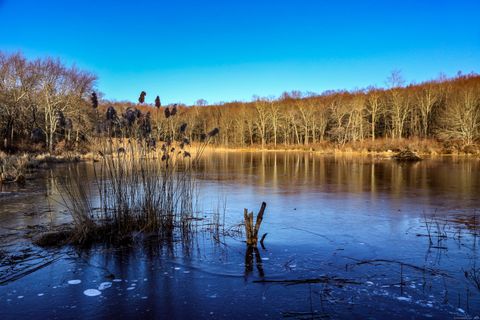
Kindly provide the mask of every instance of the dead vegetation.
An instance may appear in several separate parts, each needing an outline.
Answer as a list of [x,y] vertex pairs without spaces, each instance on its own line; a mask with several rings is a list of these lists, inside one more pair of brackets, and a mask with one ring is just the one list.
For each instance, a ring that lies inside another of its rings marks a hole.
[[334,285],[340,287],[347,285],[358,285],[363,284],[354,280],[336,277],[323,276],[318,278],[298,279],[290,279],[280,280],[264,279],[252,281],[255,283],[275,283],[282,284],[290,286],[292,285],[315,284],[327,284]]
[[400,266],[403,271],[404,267],[412,269],[423,273],[427,273],[433,275],[440,275],[449,277],[447,273],[441,270],[423,266],[419,266],[401,261],[389,259],[365,259],[361,260],[352,258],[348,258],[357,262],[350,264],[345,265],[347,270],[352,270],[352,268],[356,266],[369,265],[376,266],[386,264],[396,264]]
[[26,155],[20,156],[10,155],[0,152],[0,183],[16,182],[22,184],[25,182],[25,178],[27,167],[30,158]]
[[72,168],[66,176],[56,178],[63,204],[70,213],[73,219],[74,232],[71,241],[75,243],[86,243],[94,241],[121,242],[131,241],[133,232],[154,232],[170,238],[177,229],[184,235],[188,235],[194,216],[194,201],[196,185],[193,169],[197,164],[202,153],[211,138],[218,134],[217,128],[205,135],[204,142],[192,150],[186,137],[186,125],[182,124],[178,130],[157,148],[157,140],[136,138],[106,140],[98,152],[98,162],[94,164],[95,174],[95,187],[86,186],[81,172]]
[[[262,204],[257,216],[255,226],[253,223],[253,212],[248,213],[248,211],[245,207],[244,212],[244,218],[246,237],[246,242],[248,246],[252,246],[256,247],[258,240],[258,234],[263,218],[264,212],[266,207],[266,203],[262,201]],[[265,238],[266,234],[264,234],[261,239],[261,244],[263,247],[263,242]]]
[[419,161],[423,159],[415,152],[410,150],[404,150],[397,153],[397,154],[393,156],[393,159],[399,161],[406,161],[410,162]]

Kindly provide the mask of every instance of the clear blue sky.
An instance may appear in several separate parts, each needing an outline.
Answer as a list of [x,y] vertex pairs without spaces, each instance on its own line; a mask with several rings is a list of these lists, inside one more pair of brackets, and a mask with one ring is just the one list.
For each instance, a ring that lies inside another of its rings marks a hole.
[[329,89],[353,89],[373,85],[384,86],[386,78],[392,69],[400,69],[408,82],[432,79],[442,72],[450,76],[461,70],[466,73],[473,71],[480,72],[480,0],[424,1],[413,0],[383,1],[262,0],[172,1],[92,1],[42,1],[0,0],[0,49],[8,52],[21,51],[28,57],[57,56],[66,62],[90,70],[99,76],[98,88],[109,99],[136,101],[140,91],[145,89],[149,103],[159,93],[163,103],[182,102],[190,104],[201,97],[211,102],[238,100],[250,100],[253,95],[278,96],[284,91],[296,90],[320,92]]

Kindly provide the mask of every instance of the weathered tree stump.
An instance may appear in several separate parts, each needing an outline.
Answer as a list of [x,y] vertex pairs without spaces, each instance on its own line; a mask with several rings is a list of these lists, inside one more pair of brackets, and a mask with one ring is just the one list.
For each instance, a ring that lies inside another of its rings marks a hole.
[[266,207],[266,203],[262,201],[262,204],[257,216],[255,226],[253,223],[253,212],[248,213],[248,211],[245,207],[244,211],[244,215],[246,235],[246,242],[248,246],[256,247],[258,240],[258,234],[263,218],[264,212]]

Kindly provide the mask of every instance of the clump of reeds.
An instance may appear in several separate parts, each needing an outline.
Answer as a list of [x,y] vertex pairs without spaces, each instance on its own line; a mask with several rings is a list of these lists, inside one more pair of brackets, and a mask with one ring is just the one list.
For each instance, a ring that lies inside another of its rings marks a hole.
[[25,178],[26,170],[29,163],[29,157],[26,155],[21,156],[13,155],[8,155],[0,151],[0,183],[5,182],[10,182],[25,183]]
[[[85,188],[81,175],[73,171],[64,179],[59,179],[63,201],[72,215],[76,233],[75,239],[79,242],[94,240],[112,240],[125,239],[134,232],[155,232],[167,236],[172,236],[176,228],[181,228],[183,233],[187,232],[193,215],[193,207],[196,185],[193,169],[198,162],[206,146],[212,137],[218,134],[218,127],[208,133],[203,143],[192,149],[186,136],[187,124],[182,124],[177,131],[163,141],[157,141],[153,138],[133,137],[126,139],[110,139],[104,142],[99,153],[99,161],[94,164],[96,191]],[[168,119],[177,113],[175,106],[172,110],[165,114]],[[93,203],[96,197],[99,205]]]

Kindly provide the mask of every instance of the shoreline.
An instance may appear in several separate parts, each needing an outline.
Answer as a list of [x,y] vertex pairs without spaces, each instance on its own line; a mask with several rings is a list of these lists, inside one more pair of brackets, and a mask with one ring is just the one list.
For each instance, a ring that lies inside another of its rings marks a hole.
[[[259,153],[273,153],[277,152],[290,153],[309,153],[317,155],[334,156],[357,156],[374,157],[393,158],[397,153],[409,149],[379,151],[359,150],[353,150],[349,148],[345,149],[333,149],[327,148],[323,149],[319,149],[311,147],[299,148],[281,148],[241,147],[234,147],[216,146],[210,147],[205,148],[205,152],[233,152],[238,153],[242,152]],[[444,157],[453,157],[480,158],[480,153],[454,152],[456,153],[446,152],[439,152],[435,151],[431,152],[425,152],[412,150],[423,158]]]
[[[352,143],[341,146],[330,142],[323,142],[307,145],[268,145],[263,147],[259,145],[247,146],[229,146],[209,144],[201,151],[205,153],[239,153],[243,152],[254,153],[307,153],[320,156],[351,157],[371,157],[392,160],[401,152],[411,151],[422,159],[429,159],[442,157],[480,159],[480,145],[476,144],[462,147],[458,145],[443,143],[434,140],[404,139],[398,140],[381,139],[374,141],[365,141],[357,143]],[[23,183],[26,175],[40,169],[47,168],[49,164],[70,163],[85,161],[98,161],[100,146],[104,141],[97,140],[92,142],[87,152],[73,151],[61,151],[57,153],[20,151],[16,153],[10,154],[0,151],[0,183],[18,182]],[[200,143],[194,142],[187,148],[194,154],[199,151]],[[126,142],[117,140],[119,147]],[[403,161],[412,159],[399,159]]]

